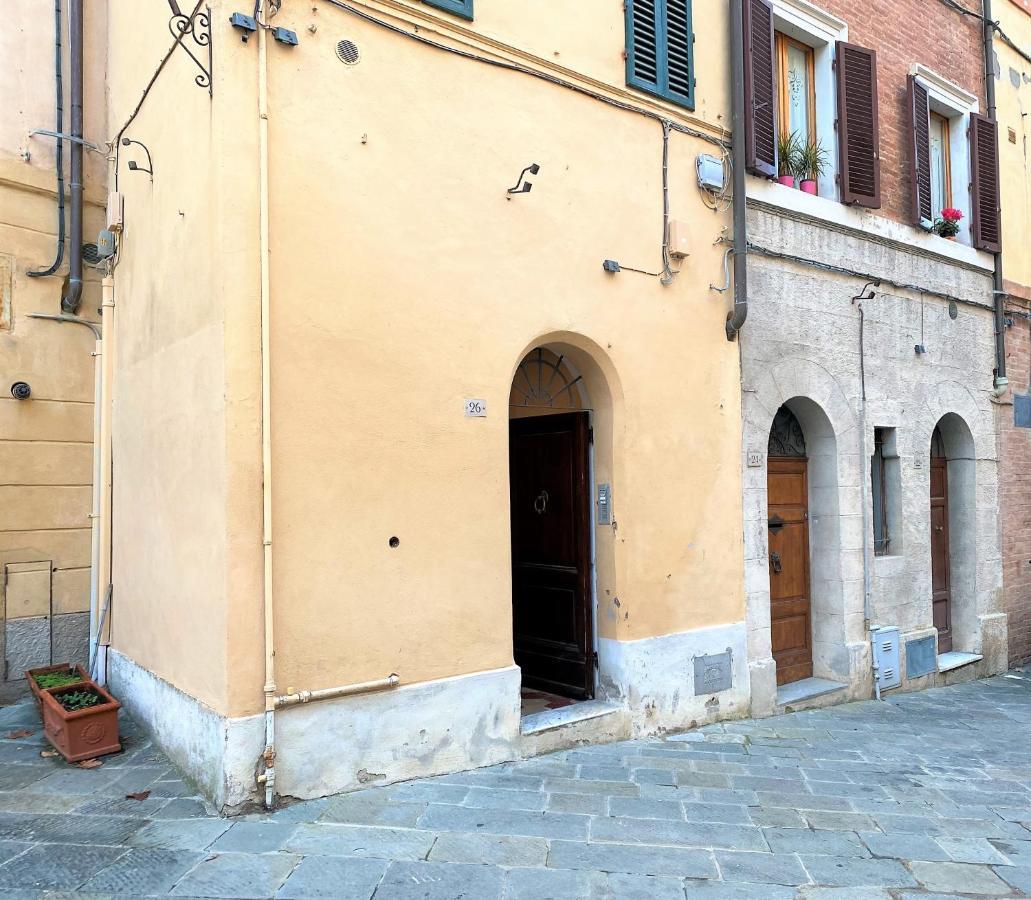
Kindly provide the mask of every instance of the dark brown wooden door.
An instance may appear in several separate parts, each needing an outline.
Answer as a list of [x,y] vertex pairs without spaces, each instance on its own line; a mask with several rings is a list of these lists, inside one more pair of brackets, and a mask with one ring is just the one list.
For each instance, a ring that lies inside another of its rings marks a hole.
[[768,458],[769,571],[770,577],[772,650],[777,669],[777,684],[784,684],[811,677],[813,673],[810,583],[809,572],[807,462],[805,458],[774,458]]
[[514,652],[524,685],[572,697],[587,698],[593,697],[593,626],[591,610],[590,567],[589,425],[587,411],[510,420],[510,484],[512,531]]
[[933,456],[930,461],[930,510],[931,544],[932,602],[933,623],[938,631],[938,653],[945,653],[952,649],[950,594],[950,582],[948,488],[947,459]]

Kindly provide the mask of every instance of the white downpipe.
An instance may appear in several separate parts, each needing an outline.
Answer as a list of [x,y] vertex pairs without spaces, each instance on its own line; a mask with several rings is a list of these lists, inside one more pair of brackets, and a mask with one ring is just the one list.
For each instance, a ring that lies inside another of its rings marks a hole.
[[264,785],[264,805],[271,810],[275,799],[275,728],[276,688],[274,666],[274,612],[272,546],[272,476],[271,429],[270,309],[269,172],[267,72],[266,2],[261,0],[257,37],[258,53],[259,201],[260,332],[261,346],[261,421],[263,504],[262,508],[263,536],[263,593],[265,668],[265,749],[263,754],[264,770],[258,781]]
[[[100,439],[99,466],[100,471],[99,512],[99,540],[96,581],[97,591],[96,649],[92,673],[100,684],[106,684],[107,664],[107,653],[110,637],[110,625],[109,610],[105,607],[110,604],[112,577],[112,439],[112,389],[115,355],[115,309],[113,277],[109,274],[102,279],[101,317],[103,338],[101,346],[101,412],[99,425]],[[103,598],[105,608],[100,607]]]
[[100,524],[101,469],[101,427],[103,395],[103,378],[102,369],[103,341],[98,337],[93,350],[95,383],[94,400],[93,455],[93,473],[91,515],[91,549],[88,666],[91,675],[93,675],[97,654],[99,634],[100,592],[99,587],[99,561],[101,549]]

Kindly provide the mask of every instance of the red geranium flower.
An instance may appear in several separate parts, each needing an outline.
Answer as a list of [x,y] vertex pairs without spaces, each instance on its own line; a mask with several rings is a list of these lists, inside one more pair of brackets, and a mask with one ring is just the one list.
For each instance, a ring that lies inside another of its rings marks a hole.
[[944,208],[941,213],[943,219],[952,222],[957,222],[961,220],[963,216],[962,212],[958,209],[954,208]]

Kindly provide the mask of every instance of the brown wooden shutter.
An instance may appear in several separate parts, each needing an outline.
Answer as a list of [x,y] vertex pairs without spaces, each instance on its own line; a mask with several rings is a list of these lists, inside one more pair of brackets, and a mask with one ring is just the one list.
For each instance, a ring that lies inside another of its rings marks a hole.
[[840,151],[840,178],[842,202],[872,208],[879,208],[881,204],[878,114],[876,66],[876,51],[840,41],[836,43],[837,56],[836,60],[838,95],[838,139]]
[[929,227],[933,221],[931,189],[930,138],[930,114],[927,90],[917,80],[914,76],[910,75],[908,79],[911,134],[911,149],[913,213],[913,224]]
[[777,172],[776,99],[774,64],[774,34],[772,6],[765,0],[731,0],[744,3],[743,59],[745,103],[746,168],[756,175],[775,177]]
[[976,248],[996,253],[1001,251],[1001,225],[997,127],[996,120],[971,112],[970,121],[972,225],[973,244]]

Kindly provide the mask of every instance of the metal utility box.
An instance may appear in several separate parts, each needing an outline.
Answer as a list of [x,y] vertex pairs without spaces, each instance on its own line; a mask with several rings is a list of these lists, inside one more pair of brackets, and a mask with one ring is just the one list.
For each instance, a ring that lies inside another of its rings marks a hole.
[[874,660],[877,666],[877,673],[880,689],[884,690],[901,686],[899,630],[896,626],[876,628],[872,632]]

